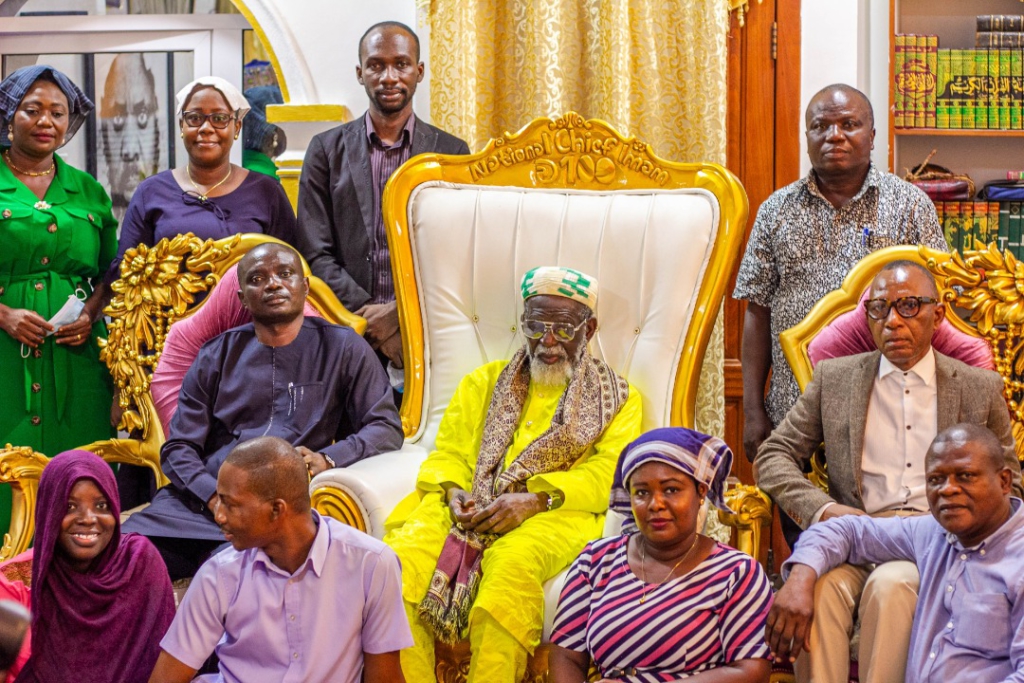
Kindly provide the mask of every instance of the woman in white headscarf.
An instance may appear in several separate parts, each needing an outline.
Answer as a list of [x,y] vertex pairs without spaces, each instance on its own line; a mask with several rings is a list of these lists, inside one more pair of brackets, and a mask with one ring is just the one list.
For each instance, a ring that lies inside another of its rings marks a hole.
[[[204,77],[191,82],[176,94],[179,129],[188,157],[185,165],[149,177],[138,186],[129,204],[121,229],[119,250],[107,274],[107,283],[117,279],[125,252],[143,245],[151,246],[163,239],[189,233],[203,239],[218,239],[241,233],[263,233],[290,243],[294,243],[295,217],[291,204],[280,184],[268,176],[250,171],[229,161],[232,146],[239,138],[249,105],[240,91],[222,78]],[[156,488],[149,468],[124,465],[117,472],[123,507],[129,508],[149,501]]]
[[111,270],[110,279],[116,279],[124,252],[141,244],[152,245],[163,238],[188,233],[204,239],[218,239],[240,233],[265,233],[292,244],[295,227],[294,212],[280,184],[265,175],[252,173],[230,161],[231,148],[241,133],[244,118],[250,106],[240,91],[225,80],[217,77],[203,77],[187,85],[176,94],[179,129],[188,156],[186,165],[156,174],[141,183],[131,199],[121,230],[120,250]]

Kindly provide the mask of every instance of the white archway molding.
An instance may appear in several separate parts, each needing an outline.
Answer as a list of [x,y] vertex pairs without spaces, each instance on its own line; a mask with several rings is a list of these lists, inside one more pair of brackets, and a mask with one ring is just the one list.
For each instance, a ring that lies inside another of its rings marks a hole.
[[264,45],[272,55],[273,67],[277,73],[285,103],[304,104],[315,103],[319,101],[312,73],[306,60],[306,55],[300,47],[288,22],[288,17],[283,14],[279,5],[273,0],[232,0],[232,2],[246,17]]

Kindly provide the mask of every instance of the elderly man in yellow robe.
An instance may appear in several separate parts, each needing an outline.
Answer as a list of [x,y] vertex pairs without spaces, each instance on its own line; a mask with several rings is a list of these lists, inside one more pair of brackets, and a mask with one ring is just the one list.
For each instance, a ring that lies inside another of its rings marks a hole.
[[416,493],[393,513],[385,540],[399,555],[403,569],[403,594],[416,646],[401,652],[402,667],[407,681],[434,681],[434,638],[453,643],[468,634],[472,651],[469,683],[518,683],[524,676],[528,657],[540,642],[544,610],[542,583],[569,565],[588,542],[601,536],[616,460],[621,450],[641,432],[641,399],[637,392],[603,362],[590,355],[586,346],[596,331],[597,281],[569,268],[541,267],[527,272],[520,285],[525,302],[521,326],[527,342],[510,360],[488,363],[463,378],[447,408],[432,452],[419,470]]

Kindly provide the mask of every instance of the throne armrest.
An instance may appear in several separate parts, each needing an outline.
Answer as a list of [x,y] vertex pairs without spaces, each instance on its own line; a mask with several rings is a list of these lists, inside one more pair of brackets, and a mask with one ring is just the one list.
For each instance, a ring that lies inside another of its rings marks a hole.
[[329,515],[377,538],[383,538],[385,531],[385,520],[400,501],[416,488],[416,477],[420,466],[429,453],[421,446],[406,442],[401,449],[371,457],[344,468],[330,469],[316,476],[309,485],[313,507],[322,514]]
[[747,485],[737,485],[726,492],[725,499],[731,512],[718,510],[719,518],[721,523],[736,530],[736,539],[735,548],[757,559],[760,557],[760,541],[763,525],[771,523],[772,515],[771,501],[766,494],[756,487]]
[[7,444],[0,452],[0,482],[10,484],[12,495],[11,523],[8,533],[4,534],[3,544],[0,548],[0,561],[6,560],[27,550],[34,536],[34,514],[40,476],[43,469],[50,459],[28,447],[17,447]]

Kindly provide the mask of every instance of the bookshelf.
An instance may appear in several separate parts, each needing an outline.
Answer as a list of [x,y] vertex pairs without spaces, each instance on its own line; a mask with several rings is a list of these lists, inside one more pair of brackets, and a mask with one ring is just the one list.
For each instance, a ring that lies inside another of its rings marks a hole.
[[900,176],[924,160],[933,149],[938,149],[931,162],[950,168],[956,173],[968,173],[980,189],[986,182],[1005,179],[1005,171],[1024,169],[1024,147],[1018,140],[1024,137],[1024,130],[895,128],[893,87],[895,64],[895,37],[897,33],[939,35],[939,48],[973,48],[975,44],[976,15],[988,14],[1024,15],[1024,2],[1016,0],[890,0],[889,43],[889,169]]

